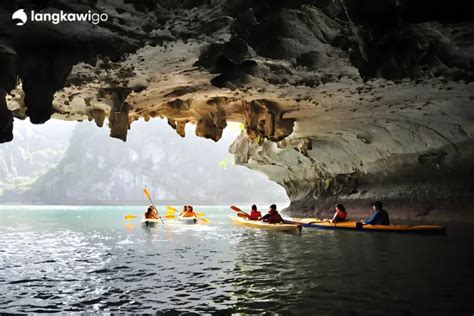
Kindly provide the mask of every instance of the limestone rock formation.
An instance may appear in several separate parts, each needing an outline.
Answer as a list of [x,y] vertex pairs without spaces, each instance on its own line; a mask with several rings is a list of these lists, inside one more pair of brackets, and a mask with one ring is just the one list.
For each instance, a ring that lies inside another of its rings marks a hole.
[[[68,1],[58,0],[29,4],[24,1],[11,1],[0,5],[0,96],[7,95],[0,103],[0,142],[11,141],[13,116],[41,123],[52,117],[69,120],[94,120],[101,127],[107,117],[112,136],[125,140],[127,131],[138,118],[165,117],[182,137],[186,123],[195,123],[197,135],[218,141],[228,120],[242,122],[246,129],[232,147],[239,163],[264,172],[273,180],[285,187],[292,201],[290,212],[328,215],[335,201],[346,203],[349,208],[367,209],[374,198],[386,201],[394,216],[409,218],[456,219],[459,202],[469,209],[474,185],[473,140],[474,132],[474,6],[470,0],[453,0],[448,3],[438,0],[267,0],[105,1]],[[109,14],[109,20],[97,24],[28,22],[19,28],[10,19],[12,12],[19,8],[45,12],[80,12],[90,10]]]

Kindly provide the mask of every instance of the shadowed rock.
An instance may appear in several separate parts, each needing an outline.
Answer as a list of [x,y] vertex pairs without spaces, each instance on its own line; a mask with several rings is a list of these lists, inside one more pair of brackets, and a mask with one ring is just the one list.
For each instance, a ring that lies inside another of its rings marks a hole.
[[6,93],[0,90],[0,143],[9,142],[13,140],[13,115],[9,110],[6,103],[5,98]]

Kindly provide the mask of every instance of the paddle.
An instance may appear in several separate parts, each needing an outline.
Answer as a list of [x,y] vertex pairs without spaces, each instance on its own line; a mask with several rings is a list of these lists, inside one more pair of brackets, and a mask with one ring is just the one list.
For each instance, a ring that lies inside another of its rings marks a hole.
[[131,215],[125,215],[124,218],[125,220],[134,219],[138,217],[139,216]]
[[166,206],[167,212],[176,212],[177,210],[177,209],[171,206],[167,206],[167,208]]
[[[237,212],[239,217],[248,217],[249,215],[249,214],[243,211],[239,208],[235,206],[230,206],[230,207],[233,211]],[[239,215],[239,214],[243,214],[244,216]]]
[[195,213],[195,217],[198,222],[200,221],[201,222],[208,224],[210,221],[208,219],[204,218],[198,218],[199,215],[200,217],[204,216],[204,213],[202,212],[198,212],[200,213]]
[[196,220],[201,221],[207,224],[210,222],[209,219],[204,218],[200,219],[202,218]]
[[159,215],[158,210],[153,202],[151,198],[151,195],[147,188],[144,188],[144,193],[147,198],[148,198],[151,203],[155,208],[160,219],[163,224],[165,224],[161,216]]

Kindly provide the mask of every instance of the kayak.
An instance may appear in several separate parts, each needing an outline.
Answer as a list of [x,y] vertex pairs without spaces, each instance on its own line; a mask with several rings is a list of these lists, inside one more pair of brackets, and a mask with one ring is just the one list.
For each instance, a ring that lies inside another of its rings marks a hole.
[[147,227],[154,227],[160,224],[162,222],[158,219],[142,219],[141,221],[141,225]]
[[361,222],[355,221],[346,221],[338,223],[333,223],[321,220],[316,218],[292,218],[287,221],[296,224],[301,224],[305,227],[319,229],[344,229],[348,230],[371,231],[403,232],[423,233],[440,234],[445,233],[445,227],[436,225],[370,225],[365,225]]
[[195,224],[197,223],[197,219],[194,217],[188,217],[178,216],[179,221],[180,221],[185,224]]
[[256,220],[247,220],[249,219],[239,217],[231,216],[231,220],[237,225],[243,226],[268,230],[283,231],[296,231],[301,232],[301,229],[302,225],[300,224],[293,224],[281,223],[271,224],[269,223]]

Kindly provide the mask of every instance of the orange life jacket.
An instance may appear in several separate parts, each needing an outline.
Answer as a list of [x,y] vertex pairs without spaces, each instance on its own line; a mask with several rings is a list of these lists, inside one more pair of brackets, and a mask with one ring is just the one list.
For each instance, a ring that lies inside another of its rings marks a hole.
[[157,219],[159,218],[157,214],[155,213],[157,212],[153,212],[154,211],[150,212],[146,212],[145,215],[145,219]]
[[197,215],[192,211],[185,211],[182,216],[185,217],[194,217]]

